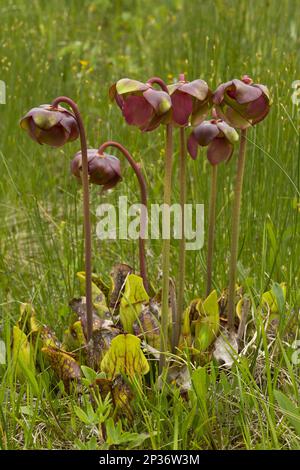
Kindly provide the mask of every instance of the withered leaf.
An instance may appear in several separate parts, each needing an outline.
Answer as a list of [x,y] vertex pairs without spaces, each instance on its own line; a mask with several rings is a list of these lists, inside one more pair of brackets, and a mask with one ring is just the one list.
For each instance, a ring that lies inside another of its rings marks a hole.
[[213,355],[214,359],[221,365],[226,368],[231,368],[234,362],[238,355],[238,340],[236,332],[230,332],[226,330],[220,335],[219,335],[214,344]]
[[94,368],[97,372],[100,368],[101,362],[105,354],[109,349],[113,339],[120,334],[120,330],[114,326],[113,322],[107,320],[103,322],[102,326],[92,332],[92,341],[88,344],[87,351],[87,361],[90,367]]
[[112,289],[111,289],[109,306],[114,310],[118,309],[123,291],[124,291],[126,278],[129,274],[133,273],[133,269],[129,265],[125,264],[117,264],[112,268],[111,275]]
[[144,306],[138,318],[133,324],[133,331],[135,335],[141,337],[145,340],[147,344],[154,348],[159,349],[160,347],[160,325],[158,320],[154,314],[150,311],[150,305]]
[[43,347],[42,350],[43,353],[50,362],[51,367],[59,378],[66,384],[72,380],[80,380],[81,376],[81,370],[79,365],[74,358],[72,354],[68,353],[64,350],[47,346],[49,347]]

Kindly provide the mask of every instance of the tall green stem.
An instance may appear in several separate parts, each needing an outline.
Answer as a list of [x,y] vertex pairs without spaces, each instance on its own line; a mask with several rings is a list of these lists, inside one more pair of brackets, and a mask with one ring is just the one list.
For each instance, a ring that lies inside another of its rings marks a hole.
[[[169,317],[169,281],[170,259],[170,234],[167,234],[163,240],[162,255],[162,301],[161,324],[161,343],[160,368],[160,372],[161,372],[166,363],[166,353],[168,349],[168,339]],[[173,147],[173,128],[172,124],[168,124],[166,128],[166,150],[165,165],[164,188],[163,225],[166,224],[169,219],[171,199],[172,171]]]
[[237,167],[237,170],[235,186],[234,201],[232,220],[232,227],[231,252],[229,272],[229,282],[228,305],[228,326],[230,330],[234,329],[235,311],[235,295],[236,273],[237,269],[238,247],[239,234],[240,216],[243,181],[246,153],[246,137],[247,131],[242,129]]
[[179,249],[179,264],[178,287],[177,317],[174,327],[174,337],[173,350],[178,344],[180,336],[181,324],[184,307],[184,299],[185,277],[185,253],[186,249],[185,236],[185,214],[186,192],[186,161],[187,157],[186,146],[185,130],[182,126],[180,129],[180,155],[179,174],[180,196],[181,218],[181,235]]
[[72,108],[78,125],[81,145],[82,165],[83,204],[84,233],[85,241],[85,260],[86,302],[87,324],[87,341],[91,340],[93,327],[92,310],[92,261],[91,226],[90,219],[89,196],[89,188],[88,165],[87,148],[86,135],[81,115],[77,105],[70,97],[60,96],[55,99],[52,103],[52,107],[56,107],[60,103],[66,103]]
[[217,165],[212,165],[211,172],[211,180],[210,197],[209,218],[208,241],[207,264],[207,276],[206,297],[210,294],[212,287],[212,270],[213,260],[214,246],[215,228],[216,210],[217,188]]

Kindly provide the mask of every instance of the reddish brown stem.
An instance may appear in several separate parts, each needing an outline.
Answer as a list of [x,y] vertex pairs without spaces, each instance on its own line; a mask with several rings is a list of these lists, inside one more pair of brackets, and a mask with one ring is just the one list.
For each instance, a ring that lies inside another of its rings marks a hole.
[[163,80],[161,78],[157,77],[152,77],[146,82],[151,85],[156,84],[160,86],[162,90],[169,94],[169,92],[167,86]]
[[212,287],[212,275],[213,263],[214,241],[215,234],[216,212],[217,190],[217,165],[212,165],[211,172],[211,182],[210,195],[209,218],[208,243],[207,262],[207,275],[206,296],[208,297],[211,291]]
[[78,106],[70,97],[61,96],[52,101],[52,107],[57,107],[59,103],[65,103],[69,105],[73,111],[77,122],[80,136],[82,160],[82,173],[83,195],[83,209],[84,225],[85,247],[85,252],[86,300],[87,324],[87,341],[89,342],[92,336],[93,325],[92,312],[92,261],[91,226],[90,220],[89,197],[88,159],[87,156],[87,147],[86,136],[82,118]]
[[235,185],[235,189],[233,210],[232,219],[231,250],[229,270],[229,280],[228,303],[228,328],[232,331],[234,329],[235,317],[235,299],[236,277],[238,254],[239,230],[243,183],[245,165],[246,153],[247,129],[241,130],[241,134],[239,154],[237,164],[237,168]]
[[117,142],[113,141],[107,141],[100,146],[98,151],[100,155],[103,154],[104,150],[108,147],[114,147],[120,150],[127,160],[134,171],[137,177],[139,183],[141,196],[141,201],[142,205],[141,214],[140,235],[139,238],[139,252],[140,272],[143,279],[144,287],[149,294],[149,284],[147,274],[146,261],[145,246],[145,242],[147,219],[147,188],[145,180],[139,164],[135,161],[127,149],[121,144]]

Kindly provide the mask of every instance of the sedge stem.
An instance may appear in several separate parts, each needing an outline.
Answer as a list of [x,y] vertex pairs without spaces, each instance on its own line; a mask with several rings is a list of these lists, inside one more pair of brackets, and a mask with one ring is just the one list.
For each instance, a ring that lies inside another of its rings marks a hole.
[[210,198],[209,217],[208,240],[207,265],[207,275],[206,298],[210,294],[212,287],[212,267],[213,263],[214,243],[215,232],[216,210],[217,188],[217,165],[212,165],[211,172],[211,179]]
[[229,271],[229,281],[228,304],[228,327],[231,331],[234,329],[235,313],[235,293],[236,277],[238,253],[238,246],[239,232],[240,218],[241,204],[243,181],[244,172],[245,166],[247,133],[246,129],[241,130],[241,136],[239,152],[235,185],[234,203],[232,217],[232,226],[231,251]]
[[69,105],[73,111],[78,125],[81,145],[82,165],[83,204],[84,233],[85,241],[85,279],[86,301],[87,327],[87,342],[89,342],[92,336],[93,326],[92,310],[93,306],[92,301],[92,254],[91,231],[89,199],[89,187],[88,166],[87,147],[86,136],[82,118],[78,106],[70,97],[60,96],[55,99],[52,103],[52,107],[56,107],[60,103],[65,103]]
[[121,144],[115,141],[107,141],[100,146],[98,151],[100,155],[103,154],[104,150],[108,147],[113,147],[119,149],[125,157],[134,171],[137,177],[140,188],[141,198],[141,209],[140,224],[139,247],[139,256],[140,272],[144,285],[145,289],[149,294],[149,284],[147,274],[146,262],[145,243],[147,224],[147,188],[145,179],[141,170],[140,166],[133,158],[127,149]]

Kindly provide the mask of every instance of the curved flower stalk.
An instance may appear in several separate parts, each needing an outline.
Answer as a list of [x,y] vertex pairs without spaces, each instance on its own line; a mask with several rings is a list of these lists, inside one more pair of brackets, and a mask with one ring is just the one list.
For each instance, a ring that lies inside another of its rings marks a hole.
[[219,119],[213,119],[209,121],[204,121],[198,126],[194,128],[188,140],[188,150],[193,159],[197,158],[198,146],[207,147],[207,157],[211,165],[211,184],[210,197],[209,220],[208,242],[207,265],[207,275],[206,296],[208,297],[212,288],[212,272],[214,244],[216,209],[217,189],[217,165],[223,161],[227,161],[231,158],[235,144],[239,137],[237,131],[225,122]]
[[185,80],[185,74],[180,74],[178,82],[168,86],[168,90],[170,94],[172,103],[172,120],[175,126],[180,126],[180,153],[179,178],[180,196],[181,218],[181,235],[179,249],[179,264],[177,312],[177,318],[174,327],[173,342],[173,350],[178,344],[180,333],[181,323],[184,307],[184,293],[185,271],[185,235],[184,231],[185,217],[186,187],[186,147],[185,128],[191,120],[192,125],[197,125],[204,119],[211,105],[211,98],[212,94],[206,82],[200,79],[189,82]]
[[254,84],[251,78],[245,75],[242,80],[234,79],[219,86],[213,96],[213,100],[217,114],[231,125],[241,130],[241,134],[239,154],[237,165],[234,202],[233,208],[232,223],[231,255],[230,259],[229,278],[228,311],[228,325],[230,329],[234,329],[234,314],[235,308],[234,304],[238,251],[238,246],[240,217],[242,193],[246,154],[247,129],[252,126],[256,125],[266,117],[270,110],[271,102],[268,89],[265,85],[258,84]]
[[[120,80],[110,88],[109,93],[111,99],[114,99],[120,108],[125,119],[128,124],[137,126],[142,131],[151,131],[157,128],[161,124],[166,124],[166,144],[165,163],[163,220],[167,220],[168,211],[171,201],[172,169],[173,153],[173,131],[171,101],[168,88],[163,80],[158,77],[152,77],[145,83],[126,78]],[[165,365],[168,342],[169,307],[169,282],[170,260],[170,238],[163,239],[162,256],[162,307],[160,372]],[[154,89],[153,85],[158,85],[161,90]]]
[[[82,157],[83,208],[85,244],[85,261],[86,283],[86,304],[88,324],[88,340],[90,340],[92,332],[92,280],[91,275],[92,271],[91,264],[92,251],[91,244],[91,234],[89,204],[88,156],[85,131],[81,115],[77,105],[72,99],[64,96],[59,96],[49,106],[49,104],[34,108],[21,119],[20,124],[33,140],[41,144],[47,144],[53,147],[58,147],[62,146],[66,143],[75,140],[80,136]],[[65,103],[71,107],[72,113],[58,104]]]
[[124,146],[117,142],[113,141],[107,141],[101,145],[98,151],[100,158],[104,154],[104,150],[108,147],[112,147],[116,148],[121,151],[124,156],[132,168],[135,173],[137,177],[140,189],[141,201],[140,229],[139,244],[139,255],[140,271],[146,291],[149,292],[149,284],[147,274],[146,261],[145,244],[145,240],[147,221],[147,188],[145,179],[141,170],[140,166],[133,158],[129,152]]

